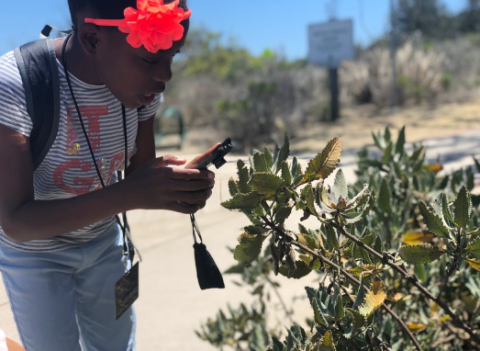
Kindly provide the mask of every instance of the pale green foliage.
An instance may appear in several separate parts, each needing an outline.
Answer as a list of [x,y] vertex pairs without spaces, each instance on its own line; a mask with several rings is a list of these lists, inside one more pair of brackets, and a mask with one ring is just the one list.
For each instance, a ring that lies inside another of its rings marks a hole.
[[[270,351],[358,350],[396,350],[409,351],[415,349],[404,329],[410,329],[423,350],[447,350],[470,347],[475,341],[449,337],[463,332],[451,318],[459,318],[463,328],[477,331],[480,327],[480,306],[478,289],[480,264],[480,231],[477,216],[479,197],[471,194],[474,182],[472,168],[457,171],[450,175],[439,175],[440,166],[425,164],[425,147],[416,144],[411,151],[406,150],[404,128],[395,141],[388,127],[384,133],[373,134],[375,144],[380,150],[380,158],[371,158],[367,149],[360,151],[356,183],[349,186],[342,170],[334,172],[340,158],[341,142],[337,137],[328,143],[325,149],[309,162],[304,173],[296,158],[289,158],[288,138],[282,147],[276,147],[274,151],[254,152],[248,166],[239,160],[237,178],[230,180],[229,187],[232,198],[221,204],[228,209],[242,211],[252,222],[240,237],[233,256],[240,263],[227,273],[241,274],[247,285],[251,285],[262,307],[268,289],[274,289],[279,295],[279,285],[271,281],[270,274],[280,274],[299,280],[317,271],[318,286],[305,288],[311,307],[311,316],[306,324],[293,320],[285,336],[271,330],[266,323],[261,322],[261,330],[267,332]],[[464,311],[460,318],[446,312],[410,285],[410,281],[418,281],[434,295],[438,295],[454,309]],[[238,350],[257,350],[260,344],[252,344],[246,348],[243,340],[259,334],[259,329],[251,328],[249,333],[230,345]],[[296,229],[285,224],[294,211],[301,211],[301,222]],[[211,342],[218,329],[203,330],[202,338]],[[316,219],[317,225],[308,229],[303,222],[308,218]],[[401,275],[394,267],[407,267]],[[399,317],[392,316],[385,307],[394,311]],[[334,173],[333,183],[325,178]],[[290,315],[289,308],[285,307],[285,314]],[[404,325],[399,324],[397,317],[404,321]]]

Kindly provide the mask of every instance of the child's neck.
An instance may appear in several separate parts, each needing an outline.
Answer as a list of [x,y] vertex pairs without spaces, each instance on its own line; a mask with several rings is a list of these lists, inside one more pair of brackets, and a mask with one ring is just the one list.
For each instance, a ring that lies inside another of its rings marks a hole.
[[[66,59],[68,71],[75,76],[75,77],[88,84],[97,85],[103,84],[96,72],[95,64],[90,56],[85,54],[76,36],[74,35],[69,38],[65,51],[66,53]],[[62,49],[66,38],[62,40],[56,40],[55,43],[56,57],[63,63]]]

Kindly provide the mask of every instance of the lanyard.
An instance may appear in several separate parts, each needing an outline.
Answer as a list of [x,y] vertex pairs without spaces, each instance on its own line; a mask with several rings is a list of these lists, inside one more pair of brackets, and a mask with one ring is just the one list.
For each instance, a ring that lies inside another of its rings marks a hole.
[[[98,167],[94,153],[82,118],[80,110],[75,97],[67,68],[66,57],[66,46],[73,33],[71,33],[66,38],[63,44],[62,51],[62,62],[70,93],[72,97],[76,110],[82,129],[84,135],[98,176],[103,188],[105,188],[105,184]],[[131,241],[129,242],[127,235],[128,225],[126,217],[126,212],[122,212],[123,224],[120,221],[119,216],[115,216],[118,223],[122,229],[123,238],[124,258],[130,257],[130,260],[133,261],[133,253],[134,248],[130,247]],[[128,158],[128,142],[127,138],[126,115],[125,107],[122,103],[122,112],[123,126],[125,151],[124,172],[126,173]],[[121,180],[121,172],[118,172],[119,180]]]

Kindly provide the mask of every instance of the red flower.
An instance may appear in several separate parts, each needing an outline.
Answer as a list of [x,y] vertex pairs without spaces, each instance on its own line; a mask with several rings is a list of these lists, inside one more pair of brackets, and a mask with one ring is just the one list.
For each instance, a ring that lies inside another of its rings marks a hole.
[[156,53],[160,50],[166,50],[172,47],[174,41],[178,41],[183,37],[184,29],[180,22],[189,18],[192,12],[189,9],[186,13],[184,9],[178,7],[179,0],[173,2],[165,5],[163,0],[137,0],[137,9],[130,7],[124,10],[125,19],[121,21],[118,27],[121,32],[128,33],[127,42],[136,49],[143,45],[149,52]]

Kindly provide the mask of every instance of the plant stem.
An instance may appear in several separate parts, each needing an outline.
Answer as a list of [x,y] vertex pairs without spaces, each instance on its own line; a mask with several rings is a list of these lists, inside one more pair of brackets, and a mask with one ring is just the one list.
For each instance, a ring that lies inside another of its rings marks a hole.
[[480,338],[466,325],[454,313],[450,308],[437,297],[430,293],[417,279],[415,275],[411,275],[407,272],[397,265],[384,259],[384,256],[362,242],[357,238],[351,234],[345,231],[343,227],[333,223],[331,224],[344,235],[350,239],[363,249],[367,251],[374,256],[382,260],[383,263],[391,267],[414,285],[418,289],[428,298],[433,301],[441,307],[452,319],[455,324],[460,328],[467,332],[474,341],[480,346]]

